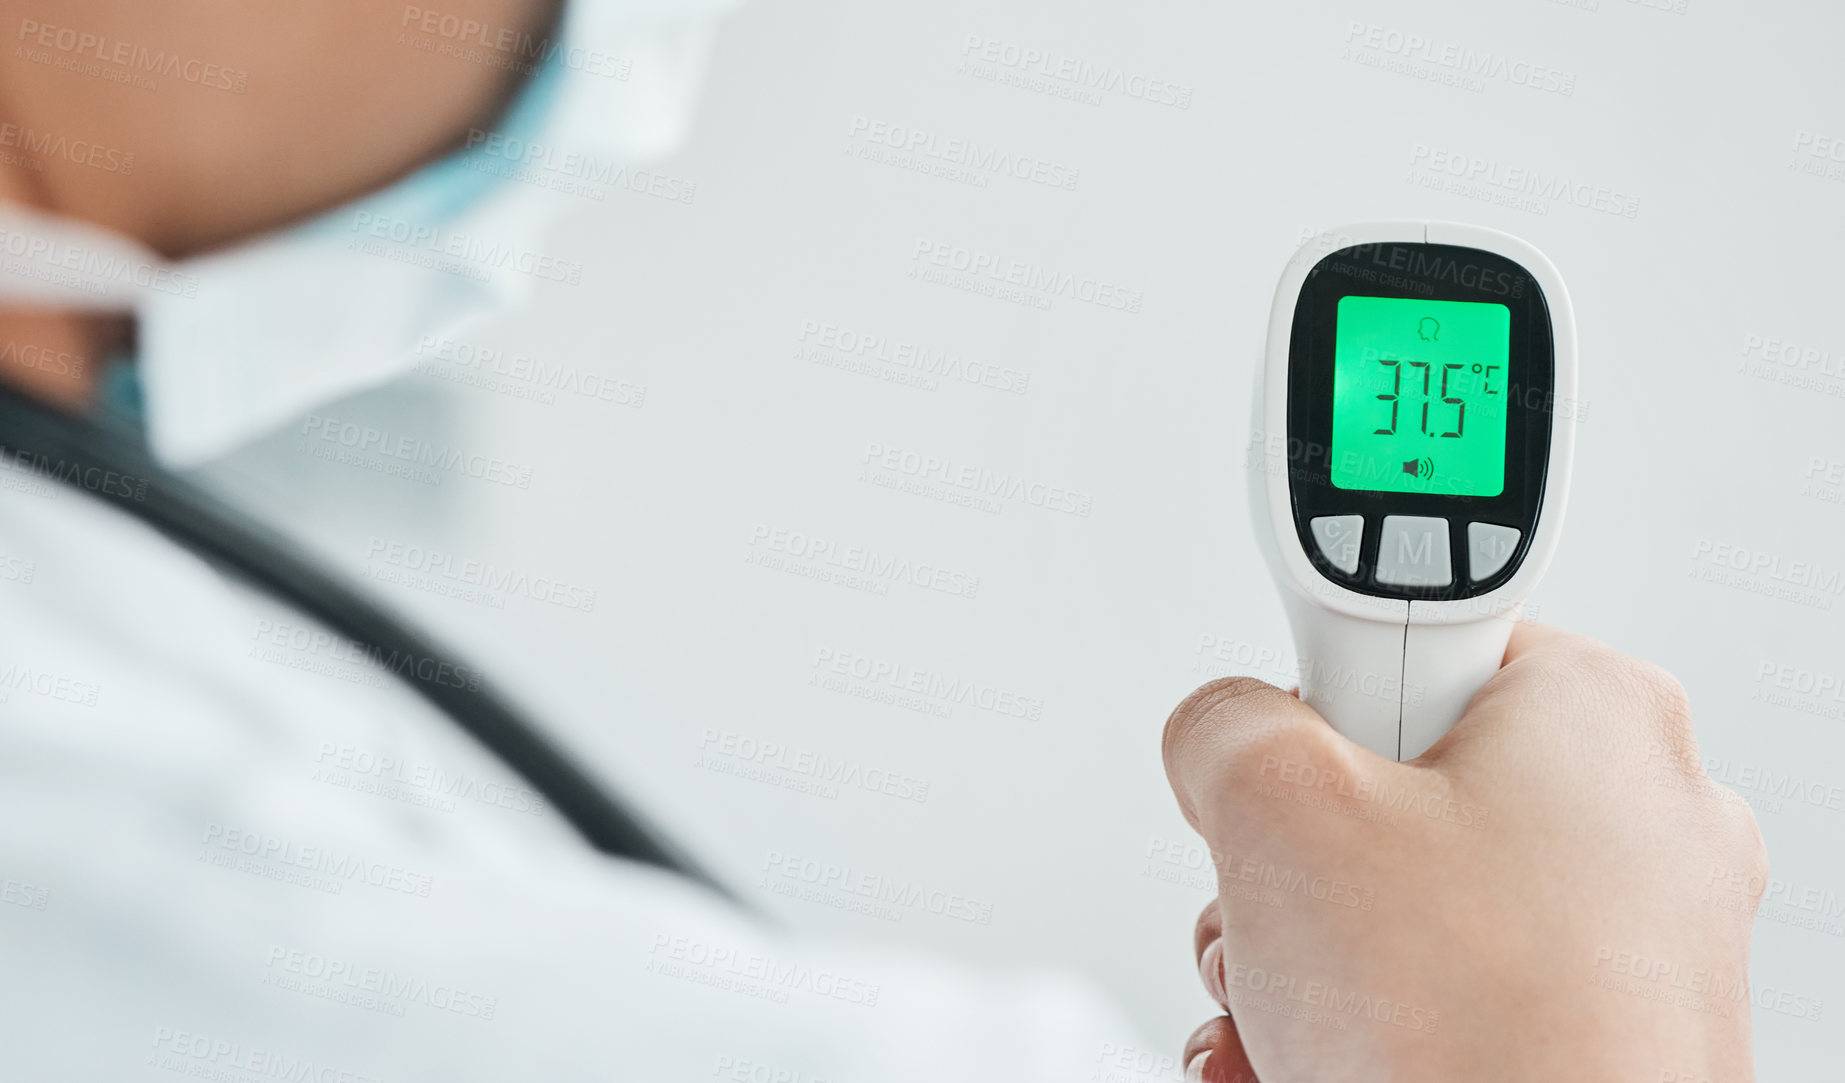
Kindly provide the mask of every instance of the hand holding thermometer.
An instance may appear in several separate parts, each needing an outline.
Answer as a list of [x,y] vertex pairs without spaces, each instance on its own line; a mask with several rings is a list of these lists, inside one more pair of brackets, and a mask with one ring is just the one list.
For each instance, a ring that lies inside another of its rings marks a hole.
[[1473,694],[1499,667],[1517,612],[1552,558],[1560,533],[1571,467],[1573,432],[1555,404],[1574,400],[1577,370],[1574,327],[1568,296],[1553,264],[1528,243],[1493,229],[1437,222],[1390,222],[1347,226],[1303,247],[1281,278],[1271,314],[1265,365],[1257,392],[1251,498],[1258,537],[1282,593],[1300,661],[1301,697],[1343,734],[1377,754],[1400,760],[1419,756],[1457,722]]

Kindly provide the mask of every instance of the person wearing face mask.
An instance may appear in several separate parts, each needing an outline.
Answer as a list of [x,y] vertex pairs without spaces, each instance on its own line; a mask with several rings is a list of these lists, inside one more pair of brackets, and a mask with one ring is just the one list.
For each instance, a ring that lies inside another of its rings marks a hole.
[[[474,246],[529,239],[569,203],[555,191],[508,181],[532,157],[560,151],[601,167],[660,154],[684,133],[719,0],[552,4],[537,0],[222,5],[183,23],[172,9],[105,0],[67,13],[10,5],[17,50],[0,81],[0,888],[0,1076],[23,1079],[563,1079],[906,1080],[1551,1078],[1574,1069],[1598,1078],[1745,1078],[1748,1014],[1686,1013],[1640,996],[1585,1003],[1577,972],[1618,982],[1636,951],[1729,975],[1747,964],[1747,934],[1684,905],[1706,868],[1732,869],[1747,906],[1762,860],[1747,814],[1692,785],[1610,797],[1604,775],[1561,768],[1507,784],[1505,766],[1556,754],[1518,740],[1567,707],[1577,766],[1667,746],[1672,770],[1693,771],[1696,749],[1670,680],[1573,636],[1523,629],[1483,702],[1421,766],[1369,761],[1293,699],[1250,681],[1207,685],[1172,716],[1165,750],[1179,804],[1218,856],[1228,887],[1195,930],[1203,987],[1225,1011],[1170,1059],[1149,1050],[1111,1005],[1065,977],[977,975],[913,956],[838,949],[768,927],[493,690],[491,674],[444,650],[177,476],[332,400],[406,373],[419,343],[518,300],[531,281],[581,272],[534,256],[518,275],[476,275]],[[1356,821],[1303,819],[1255,796],[1278,764],[1468,799],[1517,825],[1514,834],[1447,836],[1434,820],[1377,837]],[[1247,902],[1228,856],[1350,872],[1376,905],[1275,911]],[[1582,822],[1585,808],[1607,813],[1561,869],[1542,840]],[[1634,823],[1696,825],[1641,848],[1623,828]],[[1469,921],[1487,912],[1531,934],[1497,942]],[[1558,900],[1543,890],[1573,873],[1608,888]],[[1172,951],[1185,933],[1096,928]]]
[[[440,0],[384,6],[337,0],[303,6],[227,5],[194,19],[121,1],[62,11],[15,3],[5,19],[21,50],[0,79],[0,145],[18,156],[0,180],[0,567],[22,569],[0,590],[0,789],[0,1078],[41,1080],[218,1079],[1061,1079],[1091,1068],[1103,1041],[1131,1045],[1131,1031],[1111,1007],[1067,977],[985,979],[925,960],[839,949],[790,937],[733,900],[545,733],[491,692],[492,674],[443,650],[180,477],[330,401],[407,374],[426,335],[444,337],[582,269],[535,252],[544,228],[582,200],[523,180],[555,161],[595,177],[656,157],[684,137],[721,0],[553,4],[543,0]],[[647,708],[624,695],[609,713],[640,726]]]

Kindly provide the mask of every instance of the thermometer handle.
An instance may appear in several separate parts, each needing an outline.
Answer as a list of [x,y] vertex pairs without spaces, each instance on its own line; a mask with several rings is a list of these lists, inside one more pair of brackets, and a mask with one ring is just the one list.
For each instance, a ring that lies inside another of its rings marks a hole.
[[1401,760],[1420,756],[1458,722],[1476,693],[1501,667],[1517,611],[1510,615],[1454,624],[1409,624],[1406,630],[1404,661],[1405,700],[1401,733]]
[[1376,619],[1331,611],[1289,592],[1286,602],[1299,660],[1302,701],[1315,708],[1339,733],[1379,755],[1396,761],[1419,757],[1460,719],[1473,695],[1500,668],[1515,616],[1508,614],[1459,623],[1417,623],[1411,617],[1412,602],[1391,603],[1400,617],[1380,613]]

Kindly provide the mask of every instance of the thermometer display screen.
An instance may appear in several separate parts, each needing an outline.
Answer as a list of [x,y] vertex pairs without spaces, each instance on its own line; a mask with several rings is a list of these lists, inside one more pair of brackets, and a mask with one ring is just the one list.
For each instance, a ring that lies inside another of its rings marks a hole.
[[1486,497],[1498,496],[1505,489],[1510,309],[1503,304],[1346,295],[1337,302],[1329,479],[1339,489]]

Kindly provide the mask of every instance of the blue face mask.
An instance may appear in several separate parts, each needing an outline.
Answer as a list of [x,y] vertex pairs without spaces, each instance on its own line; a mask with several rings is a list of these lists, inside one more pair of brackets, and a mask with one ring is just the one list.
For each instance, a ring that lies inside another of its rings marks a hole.
[[[461,149],[373,193],[280,232],[172,265],[121,237],[100,237],[89,227],[23,213],[0,218],[0,244],[8,228],[46,231],[118,253],[141,268],[91,289],[80,282],[62,302],[90,307],[132,307],[139,316],[138,380],[144,424],[152,451],[169,466],[195,466],[333,399],[390,381],[414,367],[419,346],[519,303],[534,289],[582,286],[584,267],[555,253],[544,238],[559,218],[596,206],[588,194],[624,183],[622,170],[673,149],[687,130],[714,20],[730,0],[658,0],[652,3],[570,3],[560,31],[494,128],[471,131]],[[9,291],[17,298],[41,287],[23,281]]]
[[[305,238],[346,240],[355,216],[412,222],[431,227],[453,227],[493,193],[510,182],[503,161],[486,152],[484,139],[474,138],[470,132],[471,145],[424,166],[387,187],[343,205],[276,236],[281,240],[293,235]],[[528,77],[492,131],[508,139],[526,143],[542,141],[562,88],[566,68],[548,62]]]

